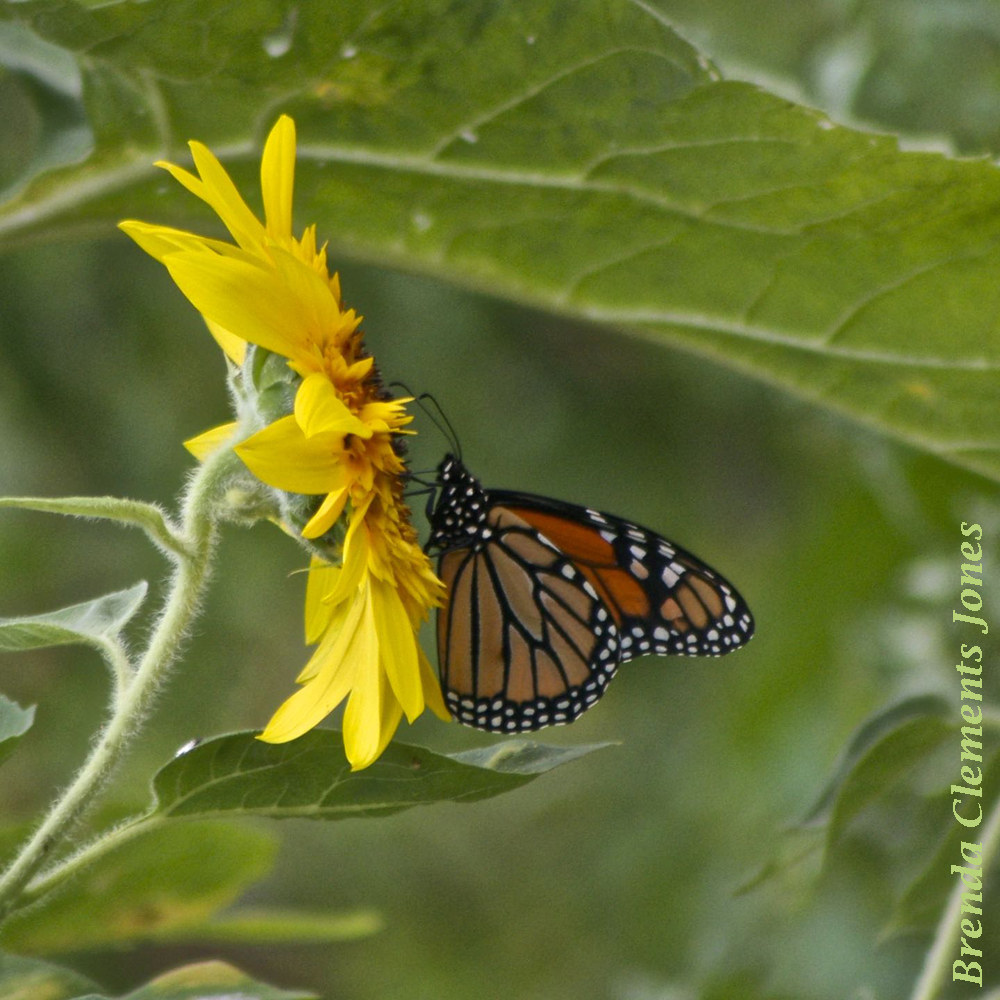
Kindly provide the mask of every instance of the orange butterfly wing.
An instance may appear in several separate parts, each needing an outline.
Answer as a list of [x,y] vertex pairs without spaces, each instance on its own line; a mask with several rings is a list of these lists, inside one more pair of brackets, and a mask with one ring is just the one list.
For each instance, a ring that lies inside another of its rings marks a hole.
[[733,586],[693,554],[649,530],[607,514],[528,495],[502,492],[491,494],[494,501],[504,503],[569,556],[607,604],[622,635],[622,662],[647,653],[658,654],[720,656],[744,645],[754,633],[754,622],[747,606]]
[[483,527],[488,536],[443,553],[438,571],[449,592],[448,604],[438,612],[438,645],[442,687],[451,713],[464,723],[492,731],[525,731],[570,722],[599,699],[617,668],[620,649],[617,629],[596,590],[567,558],[532,527],[504,507],[491,507]]
[[438,647],[442,685],[450,711],[461,722],[492,731],[521,731],[570,722],[599,699],[620,663],[645,653],[720,656],[744,645],[754,633],[753,616],[734,587],[691,553],[649,530],[601,512],[523,493],[485,490],[454,456],[447,456],[438,469],[439,496],[430,514],[432,533],[427,547],[440,551],[439,573],[448,590],[449,600],[438,616]]

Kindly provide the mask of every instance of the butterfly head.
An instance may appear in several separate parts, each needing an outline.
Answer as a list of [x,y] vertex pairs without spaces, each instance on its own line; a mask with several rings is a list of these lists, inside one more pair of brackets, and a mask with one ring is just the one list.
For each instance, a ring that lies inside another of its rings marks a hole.
[[433,506],[429,511],[431,534],[426,548],[445,550],[466,546],[479,540],[485,528],[489,498],[479,482],[468,471],[459,458],[449,453],[438,466],[436,479],[438,488]]

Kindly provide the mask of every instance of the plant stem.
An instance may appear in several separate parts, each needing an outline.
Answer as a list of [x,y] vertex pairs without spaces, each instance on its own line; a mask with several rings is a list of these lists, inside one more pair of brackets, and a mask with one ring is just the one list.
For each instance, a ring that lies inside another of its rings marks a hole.
[[209,573],[215,538],[214,504],[236,461],[230,448],[222,447],[209,457],[193,476],[182,503],[182,551],[177,553],[176,567],[162,613],[131,680],[114,700],[112,712],[86,762],[0,879],[0,917],[9,911],[24,886],[45,862],[51,850],[82,815],[121,759],[126,742],[135,735],[145,718],[154,693],[176,653],[196,613]]
[[[953,889],[944,912],[937,928],[932,946],[927,955],[924,967],[911,996],[911,1000],[933,1000],[937,997],[954,959],[959,933],[960,918],[964,892],[969,889],[959,878]],[[982,832],[982,850],[980,868],[984,877],[1000,847],[1000,799],[988,817]],[[974,835],[970,829],[970,836]]]
[[14,909],[29,905],[41,898],[68,879],[88,867],[101,857],[135,838],[161,826],[164,821],[158,816],[138,816],[104,832],[97,838],[49,869],[41,872],[24,887],[15,904]]
[[113,636],[107,636],[95,641],[94,646],[101,654],[110,668],[115,684],[115,694],[116,700],[120,700],[126,692],[133,676],[132,665],[124,648],[118,638]]

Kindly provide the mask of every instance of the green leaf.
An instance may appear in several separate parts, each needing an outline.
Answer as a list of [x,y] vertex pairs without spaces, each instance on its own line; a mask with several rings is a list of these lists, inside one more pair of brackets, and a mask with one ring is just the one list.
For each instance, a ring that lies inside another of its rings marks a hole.
[[[919,872],[910,882],[898,900],[882,934],[883,939],[901,934],[926,932],[937,926],[950,894],[960,879],[951,873],[951,865],[963,865],[960,846],[963,842],[974,843],[981,842],[983,826],[976,828],[966,828],[953,819],[949,811],[951,804],[951,793],[943,790],[941,796],[943,821],[940,841]],[[989,803],[996,802],[1000,791],[1000,753],[982,765],[984,818],[988,815]],[[958,773],[959,765],[956,753],[955,782],[962,783]]]
[[[314,1000],[315,994],[296,990],[288,991],[265,984],[253,979],[235,967],[219,961],[207,961],[182,967],[163,974],[136,990],[120,997],[119,1000]],[[78,1000],[109,1000],[95,994],[89,994]]]
[[881,708],[860,724],[850,740],[830,779],[814,804],[800,821],[798,825],[803,826],[827,822],[848,779],[862,761],[883,739],[901,726],[914,720],[926,718],[942,718],[949,710],[948,702],[937,694],[924,694],[910,697]]
[[156,802],[153,816],[172,818],[200,818],[244,815],[331,820],[392,814],[417,805],[447,801],[468,802],[490,797],[526,784],[545,771],[609,744],[594,744],[567,748],[512,741],[467,754],[442,755],[423,748],[393,742],[372,766],[353,773],[345,757],[341,733],[331,730],[315,730],[288,744],[268,745],[249,733],[238,733],[209,740],[167,764],[153,779]]
[[40,615],[0,619],[0,652],[15,652],[73,643],[93,644],[102,642],[118,633],[137,611],[145,597],[148,586],[144,580],[129,589],[108,594],[99,598]]
[[714,57],[739,67],[741,77],[792,78],[810,103],[880,128],[953,141],[962,153],[1000,152],[1000,124],[993,109],[997,91],[994,55],[1000,36],[994,0],[939,0],[916,9],[909,0],[859,0],[835,5],[818,0],[772,5],[782,16],[764,16],[765,7],[756,9],[758,16],[745,17],[745,8],[733,0],[655,0],[655,4],[690,37],[711,37]]
[[27,165],[28,181],[0,212],[0,240],[60,239],[69,227],[107,234],[120,217],[219,229],[196,200],[149,165],[158,155],[185,159],[184,141],[195,137],[216,147],[249,198],[254,190],[262,135],[280,110],[295,115],[301,136],[297,215],[336,243],[337,252],[413,269],[709,356],[991,478],[1000,480],[1000,348],[992,318],[1000,301],[1000,173],[992,163],[900,150],[894,139],[836,126],[823,115],[747,84],[719,79],[708,60],[674,33],[657,4],[624,0],[540,0],[529,5],[425,0],[373,10],[364,1],[291,6],[281,0],[258,0],[251,9],[221,0],[81,5],[71,0],[27,0],[0,8],[0,15],[74,60],[81,82],[79,105],[94,137],[92,155],[47,173]]
[[942,718],[949,712],[949,704],[939,695],[927,694],[909,697],[878,710],[860,724],[851,738],[831,777],[805,816],[786,830],[774,853],[736,891],[740,895],[779,879],[810,881],[827,861],[830,849],[835,846],[855,818],[939,747],[948,734],[954,732]]
[[34,725],[35,707],[22,708],[16,703],[0,694],[0,763],[14,751],[21,737]]
[[790,896],[795,888],[795,880],[799,885],[812,883],[821,869],[825,844],[824,832],[818,828],[808,827],[796,827],[785,831],[771,857],[763,863],[734,890],[735,897],[746,895],[765,885],[781,879],[790,887],[783,890],[783,895]]
[[191,824],[153,829],[98,859],[91,867],[34,906],[13,915],[0,931],[0,945],[24,953],[68,952],[113,946],[150,938],[189,936],[269,871],[276,847],[275,839],[265,831],[229,823]]
[[154,936],[157,941],[232,943],[252,945],[286,943],[321,943],[353,940],[369,936],[381,930],[384,923],[378,913],[370,910],[362,910],[346,913],[306,912],[259,907],[243,908],[216,916],[199,925],[162,930]]
[[42,961],[16,956],[0,954],[0,997],[4,1000],[70,1000],[95,989],[95,985],[84,977],[68,969]]
[[844,780],[831,813],[827,833],[827,844],[832,845],[836,843],[854,818],[941,745],[955,731],[942,719],[931,716],[922,716],[905,721],[879,740],[858,762]]
[[110,520],[125,525],[141,528],[159,549],[174,554],[186,555],[185,545],[171,522],[160,508],[153,504],[110,496],[98,497],[0,497],[0,508],[28,510],[98,520]]

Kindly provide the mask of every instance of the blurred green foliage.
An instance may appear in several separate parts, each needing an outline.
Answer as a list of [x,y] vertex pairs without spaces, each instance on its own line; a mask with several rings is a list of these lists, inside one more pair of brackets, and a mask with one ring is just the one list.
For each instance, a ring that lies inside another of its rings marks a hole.
[[[222,954],[268,980],[358,997],[511,996],[647,997],[724,975],[739,983],[756,968],[790,994],[843,998],[858,983],[876,983],[882,996],[900,995],[914,975],[925,938],[875,941],[906,875],[892,849],[909,813],[888,808],[873,827],[849,832],[818,895],[803,898],[796,885],[778,884],[735,899],[734,891],[777,849],[783,830],[814,798],[856,723],[892,695],[927,684],[951,693],[950,623],[960,519],[988,519],[991,488],[946,464],[910,453],[730,373],[653,347],[406,277],[345,263],[341,270],[349,301],[363,305],[369,339],[387,374],[436,393],[459,429],[468,459],[486,482],[554,494],[626,514],[692,546],[737,581],[758,615],[759,634],[747,651],[718,662],[643,660],[624,670],[601,705],[569,729],[551,731],[553,742],[621,741],[623,745],[500,800],[336,827],[285,824],[277,871],[253,899],[316,910],[376,907],[387,925],[375,938],[334,947],[192,949],[180,957]],[[2,299],[12,305],[3,329],[4,493],[119,493],[150,499],[167,499],[191,464],[178,442],[227,416],[222,362],[212,341],[157,268],[121,240],[27,251],[4,260]],[[190,738],[264,723],[303,663],[299,553],[277,530],[227,531],[218,577],[199,631],[114,793],[124,804],[142,804],[145,775]],[[39,611],[143,577],[162,580],[163,566],[139,534],[42,515],[7,511],[0,523],[0,606],[11,615]],[[3,690],[21,703],[40,702],[37,722],[6,766],[5,800],[12,819],[37,812],[85,749],[108,684],[96,655],[68,648],[6,658],[0,666]],[[110,989],[130,986],[179,959],[174,949],[76,960]],[[401,737],[446,751],[484,744],[483,735],[425,718]],[[416,467],[430,467],[446,445],[423,425],[413,448]]]
[[[319,911],[375,908],[385,921],[380,935],[330,946],[181,945],[72,958],[109,993],[122,992],[183,961],[219,956],[270,982],[351,998],[570,997],[622,1000],[806,997],[839,1000],[870,987],[878,998],[906,997],[927,948],[928,932],[879,939],[897,901],[930,860],[950,808],[936,780],[955,771],[953,746],[905,785],[860,811],[842,831],[813,890],[801,865],[745,894],[735,893],[787,844],[785,831],[815,800],[858,724],[890,699],[932,690],[953,698],[959,521],[977,521],[996,539],[995,487],[942,461],[910,451],[741,375],[650,343],[346,259],[338,260],[347,302],[365,314],[368,340],[386,376],[435,393],[458,429],[470,467],[486,484],[544,493],[624,514],[691,547],[737,583],[758,617],[758,635],[746,651],[719,661],[646,660],[628,664],[595,711],[545,739],[562,745],[621,740],[621,745],[501,798],[462,809],[447,805],[353,825],[284,824],[276,869],[250,901]],[[167,502],[191,466],[179,441],[227,418],[223,362],[201,323],[156,264],[119,238],[23,247],[0,260],[0,494],[117,494]],[[677,3],[658,5],[710,53],[754,76],[781,75],[834,116],[848,111],[889,127],[947,135],[961,149],[996,149],[997,85],[988,59],[963,57],[968,31],[988,58],[993,15],[987,5],[934,4],[938,18],[896,2]],[[145,803],[145,777],[190,738],[263,725],[303,664],[301,556],[277,530],[229,531],[200,628],[113,791],[122,812]],[[9,510],[0,515],[0,614],[40,613],[143,579],[162,581],[165,567],[137,533]],[[103,708],[108,681],[93,652],[65,647],[0,659],[0,690],[21,704],[39,703],[35,725],[3,768],[3,806],[10,823],[30,819],[69,777]],[[489,743],[484,735],[424,717],[401,738],[449,752]],[[0,80],[0,106],[28,137],[46,134],[19,76]],[[447,445],[423,420],[412,449],[415,468],[432,468]],[[987,540],[987,619],[998,621],[992,554]],[[5,170],[19,156],[17,143],[4,148]]]

